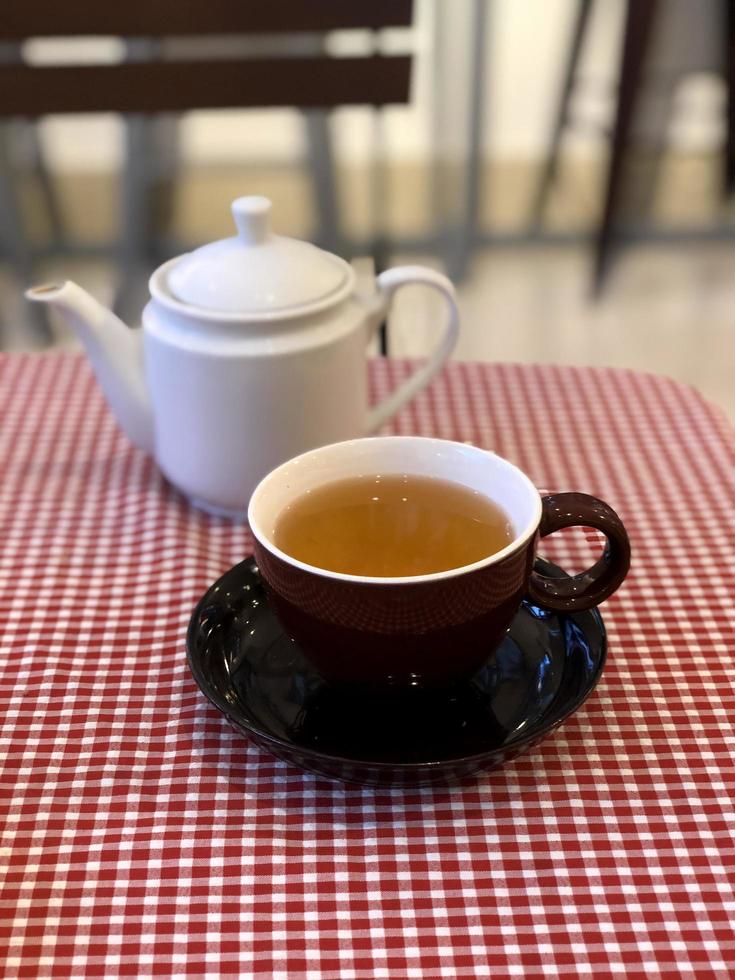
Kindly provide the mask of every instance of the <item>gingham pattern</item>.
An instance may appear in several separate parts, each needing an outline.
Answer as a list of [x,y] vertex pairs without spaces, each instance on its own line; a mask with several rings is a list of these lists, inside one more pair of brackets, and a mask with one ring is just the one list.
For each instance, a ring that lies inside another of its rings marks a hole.
[[[462,788],[391,792],[348,787],[290,769],[236,735],[196,688],[185,663],[184,632],[193,604],[209,583],[251,549],[246,530],[191,510],[115,427],[86,365],[76,356],[8,356],[1,361],[2,477],[0,488],[0,624],[4,824],[2,914],[5,977],[258,977],[284,980],[565,975],[730,977],[735,969],[733,874],[733,535],[732,440],[724,420],[693,391],[661,378],[611,370],[454,364],[400,416],[394,430],[468,440],[494,449],[521,465],[543,489],[586,489],[608,499],[627,521],[635,552],[628,583],[605,607],[611,650],[603,681],[584,707],[532,753]],[[405,374],[406,364],[374,363],[374,389],[382,393]],[[584,541],[569,538],[544,552],[577,564],[587,560]]]

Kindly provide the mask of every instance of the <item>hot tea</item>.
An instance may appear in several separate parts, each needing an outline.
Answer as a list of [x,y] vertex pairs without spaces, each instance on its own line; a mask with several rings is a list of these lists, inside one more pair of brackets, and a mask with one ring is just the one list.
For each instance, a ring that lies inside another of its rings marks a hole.
[[325,484],[302,495],[279,514],[274,531],[274,544],[296,560],[334,572],[373,577],[398,577],[430,574],[468,565],[497,553],[513,540],[515,532],[509,518],[499,506],[478,491],[443,479],[405,474],[389,474],[352,477]]

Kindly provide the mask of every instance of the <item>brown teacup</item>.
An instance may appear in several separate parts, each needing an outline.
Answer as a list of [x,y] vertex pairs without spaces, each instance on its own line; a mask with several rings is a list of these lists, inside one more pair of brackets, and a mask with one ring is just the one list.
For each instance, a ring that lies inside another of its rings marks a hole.
[[[259,569],[280,620],[326,681],[376,687],[395,684],[444,684],[472,674],[488,659],[510,625],[523,598],[548,609],[565,612],[588,609],[607,599],[620,586],[629,568],[630,548],[625,528],[615,512],[601,500],[583,493],[569,492],[541,496],[527,476],[513,464],[492,453],[465,444],[420,437],[381,437],[340,442],[308,452],[280,465],[260,482],[251,499],[248,514]],[[470,565],[425,575],[394,577],[373,577],[340,573],[309,565],[281,551],[275,543],[275,527],[285,508],[310,491],[334,481],[371,473],[427,476],[455,482],[483,494],[502,508],[509,517],[515,535],[505,548]],[[534,569],[537,539],[575,524],[601,530],[608,540],[601,558],[584,573],[560,579],[546,577]]]

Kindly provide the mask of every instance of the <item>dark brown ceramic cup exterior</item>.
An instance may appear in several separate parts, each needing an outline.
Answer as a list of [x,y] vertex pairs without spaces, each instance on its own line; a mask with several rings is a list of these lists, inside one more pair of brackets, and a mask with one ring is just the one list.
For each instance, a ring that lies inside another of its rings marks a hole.
[[498,564],[449,579],[408,584],[383,584],[335,580],[311,574],[282,561],[256,541],[255,553],[260,571],[279,618],[326,681],[375,686],[416,682],[442,684],[478,669],[501,639],[524,596],[534,557],[533,541]]
[[[327,682],[375,687],[414,683],[444,685],[472,674],[484,663],[507,631],[523,598],[551,610],[568,611],[588,609],[607,599],[623,581],[630,564],[630,548],[624,525],[608,504],[583,493],[561,493],[543,496],[539,531],[499,561],[440,579],[386,583],[330,578],[329,574],[296,566],[276,555],[255,537],[255,554],[261,574],[280,620]],[[538,537],[576,524],[601,530],[608,539],[602,556],[590,570],[563,580],[547,578],[533,569]]]

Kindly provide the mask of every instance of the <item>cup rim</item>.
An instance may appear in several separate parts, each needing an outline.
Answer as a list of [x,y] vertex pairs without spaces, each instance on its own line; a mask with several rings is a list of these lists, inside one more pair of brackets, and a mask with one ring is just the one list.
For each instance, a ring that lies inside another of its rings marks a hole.
[[[493,451],[458,441],[419,436],[398,436],[365,437],[333,443],[307,451],[289,459],[272,470],[259,482],[250,498],[247,513],[247,519],[252,535],[267,551],[287,564],[310,574],[336,581],[372,585],[413,585],[452,579],[499,563],[522,548],[537,531],[542,517],[542,502],[540,492],[527,475],[516,465]],[[284,469],[311,456],[316,456],[337,446],[347,447],[360,444],[390,441],[457,446],[493,457],[507,467],[532,495],[535,501],[534,515],[524,528],[503,549],[473,563],[423,575],[401,576],[366,576],[333,571],[303,562],[278,548],[254,515],[260,497],[267,492],[268,484],[277,479]]]

